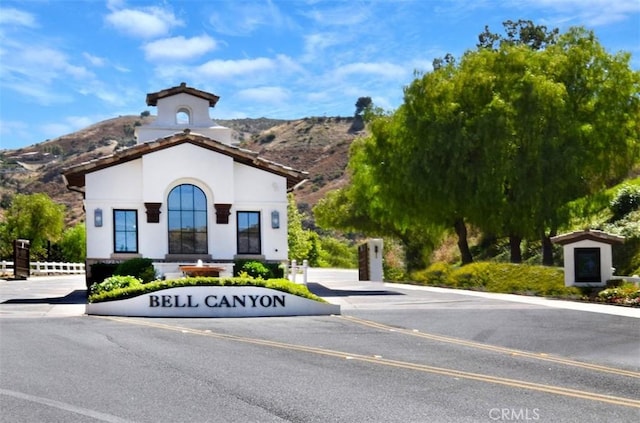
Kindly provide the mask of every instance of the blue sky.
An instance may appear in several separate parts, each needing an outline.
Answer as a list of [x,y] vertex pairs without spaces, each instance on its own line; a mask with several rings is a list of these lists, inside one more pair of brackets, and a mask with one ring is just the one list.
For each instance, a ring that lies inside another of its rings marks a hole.
[[15,149],[61,136],[106,119],[151,110],[145,103],[145,95],[186,82],[190,86],[220,95],[221,99],[211,113],[213,120],[247,117],[293,119],[311,116],[353,116],[357,97],[370,96],[376,105],[392,111],[402,103],[402,88],[413,79],[415,70],[430,71],[432,60],[449,52],[456,56],[474,47],[486,24],[495,32],[502,32],[502,21],[524,19],[563,31],[578,24],[593,30],[609,52],[631,51],[633,69],[640,69],[640,0],[507,0],[329,1],[137,0],[81,1],[61,0],[0,0],[0,149]]

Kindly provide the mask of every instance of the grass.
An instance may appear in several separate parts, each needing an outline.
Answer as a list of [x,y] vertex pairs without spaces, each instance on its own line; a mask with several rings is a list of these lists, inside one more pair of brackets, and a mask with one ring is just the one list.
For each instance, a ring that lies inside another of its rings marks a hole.
[[192,277],[173,280],[158,280],[147,283],[143,283],[138,279],[128,276],[113,276],[98,284],[94,284],[91,288],[88,300],[92,303],[120,300],[134,297],[156,291],[170,288],[190,286],[251,286],[268,288],[320,302],[326,302],[325,300],[310,292],[306,286],[297,284],[285,279],[257,279],[249,277],[229,277],[225,278],[203,277]]

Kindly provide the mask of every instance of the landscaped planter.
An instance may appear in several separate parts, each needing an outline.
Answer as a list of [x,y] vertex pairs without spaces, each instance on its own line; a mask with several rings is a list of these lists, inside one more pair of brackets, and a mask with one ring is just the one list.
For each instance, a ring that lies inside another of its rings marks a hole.
[[189,286],[164,289],[127,299],[86,304],[86,313],[92,315],[105,315],[143,317],[250,317],[323,315],[340,314],[340,306],[316,301],[268,288],[252,286]]

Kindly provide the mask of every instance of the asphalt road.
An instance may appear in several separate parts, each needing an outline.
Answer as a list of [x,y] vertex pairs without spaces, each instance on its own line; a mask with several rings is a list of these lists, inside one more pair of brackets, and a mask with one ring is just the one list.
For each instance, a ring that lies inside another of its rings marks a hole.
[[342,316],[227,319],[165,319],[90,317],[82,315],[83,278],[71,277],[0,283],[0,422],[480,422],[503,421],[579,422],[633,422],[640,421],[640,310],[434,289],[419,289],[406,285],[355,282],[353,271],[313,271],[309,275],[311,289],[342,306]]

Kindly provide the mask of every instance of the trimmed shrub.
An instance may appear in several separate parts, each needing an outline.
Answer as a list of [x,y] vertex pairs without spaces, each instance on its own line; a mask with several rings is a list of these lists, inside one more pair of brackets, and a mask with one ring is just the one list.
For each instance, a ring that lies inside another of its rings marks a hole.
[[446,263],[439,262],[433,264],[425,270],[413,273],[412,277],[420,284],[501,293],[579,298],[582,296],[580,289],[573,287],[564,287],[564,274],[561,268],[520,264],[483,262],[479,262],[456,268]]
[[145,283],[152,281],[156,279],[155,271],[152,259],[146,258],[134,258],[119,264],[114,273],[114,275],[132,276],[140,279]]
[[284,278],[285,269],[281,263],[273,262],[263,262],[255,260],[238,260],[234,262],[234,267],[233,276],[237,277],[241,275],[245,275],[257,278],[269,279],[270,278]]
[[424,285],[441,286],[451,286],[449,280],[449,275],[453,269],[452,266],[445,262],[434,262],[427,269],[414,272],[411,276],[414,280]]
[[254,278],[267,279],[271,276],[271,272],[269,268],[263,263],[259,261],[245,261],[241,266],[238,273],[245,273],[249,276]]
[[480,290],[484,290],[490,283],[490,272],[489,268],[492,264],[485,262],[480,262],[476,263],[472,263],[453,270],[448,277],[450,281],[453,281],[453,286],[459,288],[464,288]]
[[98,295],[102,293],[124,288],[135,287],[142,285],[142,281],[139,279],[132,276],[123,276],[113,276],[106,279],[102,282],[93,284],[90,290],[90,295]]

